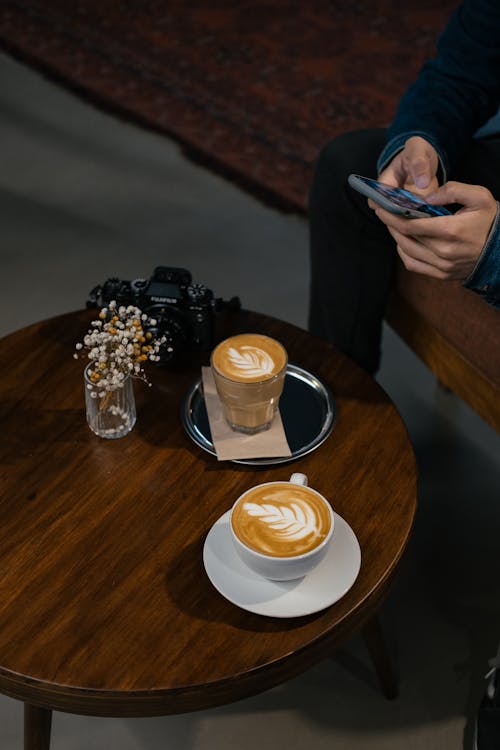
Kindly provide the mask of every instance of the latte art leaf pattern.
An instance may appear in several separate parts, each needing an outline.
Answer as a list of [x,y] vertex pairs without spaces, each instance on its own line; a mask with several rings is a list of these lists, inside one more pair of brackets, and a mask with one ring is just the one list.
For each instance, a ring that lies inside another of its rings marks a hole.
[[260,504],[247,502],[243,505],[245,510],[250,516],[258,517],[261,522],[267,525],[277,532],[278,537],[288,540],[299,540],[311,534],[318,535],[318,526],[315,514],[309,505],[301,500],[297,500],[297,502],[292,502],[289,507],[267,503]]
[[243,345],[239,350],[233,347],[229,347],[229,360],[238,371],[243,375],[248,377],[263,376],[273,372],[274,362],[268,353],[256,347]]

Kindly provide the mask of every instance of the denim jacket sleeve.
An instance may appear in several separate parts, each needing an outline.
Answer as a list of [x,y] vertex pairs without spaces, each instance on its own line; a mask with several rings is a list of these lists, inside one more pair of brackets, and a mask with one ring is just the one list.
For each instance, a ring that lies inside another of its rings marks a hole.
[[500,309],[500,204],[497,204],[497,213],[488,237],[480,256],[472,272],[463,283],[464,286],[478,293],[490,304]]
[[496,0],[463,0],[462,4],[455,10],[438,41],[436,57],[425,63],[418,77],[402,97],[395,117],[388,131],[388,146],[411,134],[420,134],[434,145],[441,158],[444,175],[449,172],[478,128],[494,115],[500,103],[500,3]]
[[[496,113],[500,102],[500,2],[496,0],[465,0],[453,13],[448,24],[438,41],[436,57],[425,64],[416,80],[402,97],[395,117],[388,131],[388,141],[378,160],[379,173],[403,147],[409,137],[419,135],[433,145],[438,155],[440,164],[440,182],[445,182],[450,170],[457,162],[475,132]],[[489,303],[500,309],[500,220],[498,212],[485,245],[473,271],[463,285],[481,295]]]

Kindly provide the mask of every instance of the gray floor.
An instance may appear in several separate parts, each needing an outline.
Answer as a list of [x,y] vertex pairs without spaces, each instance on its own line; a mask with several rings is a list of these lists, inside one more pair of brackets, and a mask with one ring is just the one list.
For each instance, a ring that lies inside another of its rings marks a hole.
[[[499,477],[499,437],[455,397],[440,391],[424,367],[389,330],[385,332],[385,359],[378,379],[401,411],[414,444],[420,469],[420,502],[417,522],[408,557],[382,616],[401,680],[401,696],[394,702],[385,701],[374,682],[362,643],[355,637],[336,658],[316,666],[302,676],[265,694],[225,707],[189,715],[140,720],[102,719],[54,714],[52,750],[143,749],[193,750],[279,747],[348,750],[450,750],[470,746],[470,722],[483,689],[483,673],[500,637],[500,605],[498,579]],[[0,335],[36,320],[83,306],[90,288],[113,274],[126,279],[149,274],[156,264],[183,265],[220,296],[240,295],[244,305],[305,327],[307,298],[307,228],[303,219],[270,210],[228,183],[186,161],[175,144],[95,110],[5,56],[0,56],[0,199],[2,261]],[[0,697],[0,748],[14,750],[22,747],[22,707],[10,698]]]

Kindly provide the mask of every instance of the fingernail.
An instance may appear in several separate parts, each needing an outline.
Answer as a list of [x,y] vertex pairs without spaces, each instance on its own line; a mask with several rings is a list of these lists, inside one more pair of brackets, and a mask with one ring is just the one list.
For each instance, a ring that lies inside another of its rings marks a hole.
[[417,187],[422,189],[428,186],[428,178],[424,175],[420,175],[415,178],[415,183]]

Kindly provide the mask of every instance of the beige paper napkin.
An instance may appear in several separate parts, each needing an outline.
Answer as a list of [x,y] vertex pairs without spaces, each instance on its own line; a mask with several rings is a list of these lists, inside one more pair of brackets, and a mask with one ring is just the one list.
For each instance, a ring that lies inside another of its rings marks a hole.
[[248,435],[234,431],[230,428],[223,415],[222,406],[216,390],[212,372],[210,367],[202,367],[202,377],[205,403],[211,431],[212,439],[218,460],[230,460],[237,459],[285,457],[292,456],[286,437],[279,410],[276,413],[272,424],[269,429],[254,435]]

